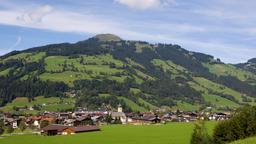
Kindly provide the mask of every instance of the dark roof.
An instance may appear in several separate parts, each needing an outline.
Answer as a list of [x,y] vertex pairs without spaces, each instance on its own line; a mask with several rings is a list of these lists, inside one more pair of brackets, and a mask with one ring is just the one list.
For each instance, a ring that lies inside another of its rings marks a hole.
[[153,115],[147,115],[149,116],[137,117],[133,117],[132,119],[138,120],[151,121],[158,120],[159,118],[157,116]]
[[88,120],[91,120],[91,117],[89,116],[83,116],[76,119],[78,121]]
[[77,127],[70,127],[70,129],[71,129],[75,132],[85,132],[94,131],[98,131],[101,129],[96,126],[79,126]]
[[55,130],[59,131],[59,132],[64,130],[64,129],[68,128],[68,126],[53,124],[51,125],[49,125],[44,128],[43,127],[43,131],[48,131]]
[[51,131],[58,130],[56,131],[61,132],[68,128],[69,128],[75,132],[85,132],[94,131],[98,131],[101,129],[96,126],[77,126],[79,127],[68,126],[53,124],[51,125],[46,126],[48,127],[43,128],[43,131]]

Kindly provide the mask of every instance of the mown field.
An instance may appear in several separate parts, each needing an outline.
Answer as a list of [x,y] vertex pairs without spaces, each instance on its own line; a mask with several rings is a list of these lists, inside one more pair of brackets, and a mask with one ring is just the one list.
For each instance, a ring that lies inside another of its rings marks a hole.
[[[98,132],[86,133],[78,134],[70,136],[50,136],[52,137],[45,136],[29,135],[15,136],[7,137],[0,139],[0,144],[189,144],[194,125],[193,123],[169,123],[171,124],[161,125],[135,126],[129,125],[122,125],[102,126],[102,131]],[[214,127],[217,122],[209,122],[205,124],[208,129],[209,133],[212,133]]]
[[21,113],[32,114],[36,114],[41,111],[57,111],[66,110],[74,108],[75,104],[75,99],[73,98],[65,98],[61,99],[57,97],[45,98],[41,96],[37,96],[39,97],[35,97],[34,101],[29,102],[28,99],[29,98],[22,97],[14,99],[11,103],[9,103],[3,107],[0,107],[0,111],[7,112],[15,112],[14,107],[24,107],[39,106],[41,107],[40,110],[28,110],[20,111]]
[[256,137],[251,137],[253,138],[249,138],[242,140],[236,141],[230,144],[256,144]]

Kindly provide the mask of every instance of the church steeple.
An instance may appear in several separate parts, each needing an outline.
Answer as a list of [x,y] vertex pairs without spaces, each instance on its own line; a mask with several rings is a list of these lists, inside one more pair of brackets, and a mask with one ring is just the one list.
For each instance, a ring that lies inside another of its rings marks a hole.
[[121,104],[119,104],[118,107],[118,112],[123,112],[123,110]]

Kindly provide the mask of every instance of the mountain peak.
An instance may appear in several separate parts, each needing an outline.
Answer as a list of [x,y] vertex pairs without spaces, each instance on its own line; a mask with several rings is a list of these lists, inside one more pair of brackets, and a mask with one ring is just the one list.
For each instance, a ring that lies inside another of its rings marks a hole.
[[248,60],[248,62],[252,63],[256,63],[256,58],[255,58]]
[[121,41],[122,39],[118,36],[111,34],[99,34],[93,37],[93,38],[97,39],[101,41]]

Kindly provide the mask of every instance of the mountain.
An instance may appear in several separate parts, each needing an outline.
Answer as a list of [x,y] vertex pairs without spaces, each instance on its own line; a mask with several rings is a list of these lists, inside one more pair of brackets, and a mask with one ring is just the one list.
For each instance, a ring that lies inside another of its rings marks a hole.
[[251,72],[256,73],[256,58],[254,58],[249,60],[248,61],[248,62],[235,65],[237,66],[237,67]]
[[[46,105],[51,106],[51,110],[66,110],[67,104],[70,104],[68,108],[83,107],[90,109],[111,109],[116,107],[120,102],[126,111],[144,111],[161,108],[169,109],[196,110],[212,107],[215,111],[233,109],[245,104],[255,104],[256,94],[256,76],[254,72],[241,65],[233,65],[224,63],[210,55],[189,51],[178,45],[166,44],[152,44],[141,41],[132,41],[124,40],[117,36],[110,34],[102,34],[73,44],[67,43],[48,45],[29,49],[22,51],[15,51],[5,55],[0,58],[0,103],[3,111],[15,110],[17,106],[33,106],[37,111],[46,110]],[[25,97],[29,100],[25,104],[20,101]],[[251,59],[248,63],[255,63]],[[67,100],[72,99],[72,102]]]

